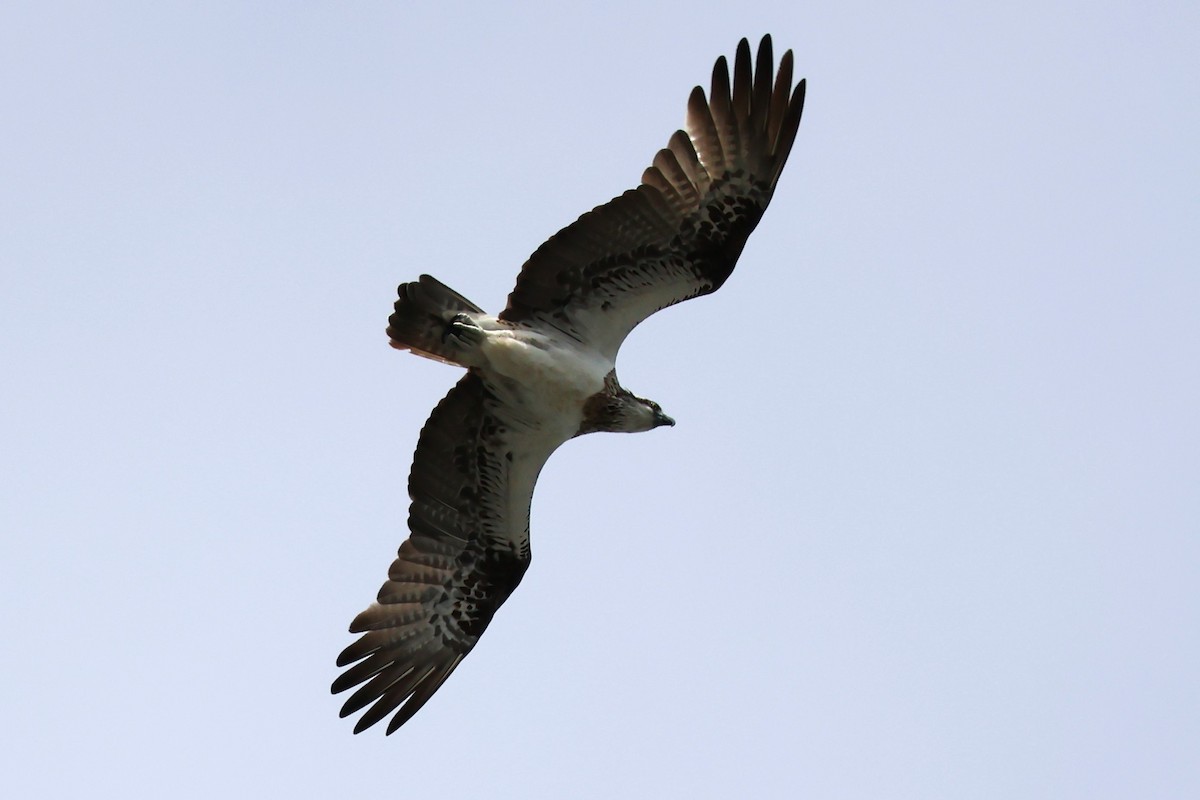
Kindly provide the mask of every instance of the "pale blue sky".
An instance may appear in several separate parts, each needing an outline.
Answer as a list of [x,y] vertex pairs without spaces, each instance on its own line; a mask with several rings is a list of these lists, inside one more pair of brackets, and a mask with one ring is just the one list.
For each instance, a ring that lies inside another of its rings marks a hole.
[[[0,469],[0,577],[4,610],[1,784],[9,797],[431,797],[1192,798],[1200,796],[1200,232],[1200,11],[1195,3],[695,3],[455,6],[416,12],[407,4],[8,3],[0,13]],[[621,381],[660,403],[680,424],[642,436],[593,436],[568,444],[550,460],[533,502],[533,566],[473,655],[398,735],[353,734],[328,691],[349,620],[371,600],[405,531],[405,480],[419,427],[457,372],[390,350],[382,332],[397,283],[430,271],[483,306],[499,310],[523,259],[555,230],[631,185],[682,119],[688,92],[740,38],[770,32],[810,81],[805,120],[773,204],[722,292],[653,317],[621,352]]]

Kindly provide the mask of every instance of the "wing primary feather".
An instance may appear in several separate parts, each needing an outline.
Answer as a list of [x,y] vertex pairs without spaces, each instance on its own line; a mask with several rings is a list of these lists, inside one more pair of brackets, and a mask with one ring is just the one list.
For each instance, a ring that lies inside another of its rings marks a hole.
[[759,134],[765,136],[769,121],[769,113],[773,91],[772,80],[774,72],[774,64],[772,42],[770,35],[765,35],[760,42],[756,61],[754,79],[754,99],[752,105],[753,112],[757,119],[759,129]]
[[[386,647],[410,637],[398,634],[391,630],[376,630],[369,631],[343,650],[339,655],[337,661],[337,666],[342,667],[367,657]],[[415,620],[403,627],[415,628],[420,620]]]
[[688,130],[700,162],[710,175],[719,175],[725,170],[725,164],[720,137],[703,89],[697,85],[689,96],[687,118]]
[[[395,660],[369,658],[355,665],[341,674],[331,687],[332,693],[339,693],[370,679],[382,671],[391,667],[395,664]],[[348,702],[343,707],[342,717],[348,715],[363,706],[352,707]]]
[[751,58],[748,40],[744,38],[739,41],[736,52],[732,92],[732,107],[736,118],[740,120],[749,120],[753,106],[752,93],[752,81]]
[[776,146],[787,110],[789,98],[791,94],[792,66],[792,53],[789,49],[783,54],[777,74],[771,102],[767,126],[767,139],[768,151],[772,156],[777,153]]
[[[408,699],[413,687],[418,684],[434,671],[434,665],[417,670],[412,668],[408,671],[393,677],[387,687],[348,713],[353,713],[374,699],[374,703],[357,722],[354,731],[358,733],[379,722]],[[348,706],[360,694],[365,694],[366,686],[347,702]]]
[[687,176],[689,182],[696,188],[699,194],[706,191],[711,183],[711,178],[709,173],[698,157],[695,145],[686,131],[678,130],[669,138],[668,147]]
[[755,133],[752,129],[752,83],[751,58],[748,41],[744,38],[739,41],[735,57],[731,103],[737,134],[736,161],[751,169],[756,166],[751,160],[755,139]]
[[[693,182],[679,161],[674,151],[665,147],[656,154],[653,165],[643,177],[643,182],[653,185],[650,181],[661,181],[666,188],[660,187],[672,208],[676,217],[680,216],[696,205],[699,199],[699,195]],[[648,174],[651,180],[646,180]]]
[[802,79],[795,88],[785,116],[782,122],[778,138],[773,149],[775,156],[775,165],[770,181],[772,187],[776,184],[790,154],[798,129],[802,115],[806,89],[806,81]]
[[738,156],[741,151],[738,132],[738,124],[731,103],[730,76],[726,59],[722,55],[714,66],[708,106],[720,143],[720,163],[715,165],[716,172],[724,172],[737,162]]
[[426,676],[413,692],[411,696],[400,710],[389,723],[385,734],[390,735],[396,731],[414,715],[449,677],[461,662],[465,655],[458,654]]
[[679,200],[679,194],[671,184],[657,165],[653,165],[644,170],[641,180],[642,184],[658,192],[664,197],[674,206]]

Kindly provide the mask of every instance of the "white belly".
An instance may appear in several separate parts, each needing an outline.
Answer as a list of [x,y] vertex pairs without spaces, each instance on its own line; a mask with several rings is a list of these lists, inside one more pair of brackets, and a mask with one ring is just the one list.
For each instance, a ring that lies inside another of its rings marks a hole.
[[568,438],[578,430],[583,418],[582,411],[586,400],[603,389],[606,375],[613,369],[612,363],[594,352],[580,348],[573,342],[564,342],[533,331],[518,329],[489,331],[481,349],[485,364],[481,369],[501,379],[494,382],[510,395],[504,399],[514,407],[528,409],[531,421],[538,420],[538,427],[562,428],[561,433]]

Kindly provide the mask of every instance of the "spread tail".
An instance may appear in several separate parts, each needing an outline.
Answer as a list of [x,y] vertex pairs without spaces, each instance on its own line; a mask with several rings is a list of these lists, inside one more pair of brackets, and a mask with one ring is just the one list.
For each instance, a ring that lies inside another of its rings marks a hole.
[[444,339],[447,326],[456,315],[462,313],[482,314],[484,310],[429,275],[421,275],[418,281],[399,285],[394,314],[390,316],[387,331],[392,347],[446,363],[462,365],[455,358],[455,347]]

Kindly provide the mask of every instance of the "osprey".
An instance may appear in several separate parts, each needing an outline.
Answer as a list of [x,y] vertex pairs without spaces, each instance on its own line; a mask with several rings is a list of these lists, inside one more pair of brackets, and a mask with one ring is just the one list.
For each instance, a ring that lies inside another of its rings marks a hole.
[[687,132],[677,131],[644,172],[639,186],[586,214],[545,242],[522,267],[504,311],[494,316],[428,275],[400,286],[387,331],[392,347],[466,368],[468,372],[435,408],[420,434],[409,478],[409,537],[401,546],[375,602],[352,621],[350,632],[363,634],[338,655],[338,667],[349,667],[332,683],[333,694],[359,686],[340,709],[343,717],[370,706],[354,727],[357,734],[393,713],[386,732],[393,733],[426,703],[475,645],[497,611],[518,585],[530,563],[529,516],[534,484],[547,458],[569,438],[596,431],[639,432],[674,423],[655,402],[631,394],[618,381],[614,363],[622,342],[636,325],[661,308],[716,291],[725,282],[770,200],[798,130],[805,93],[804,80],[793,87],[792,51],[785,52],[775,75],[770,36],[763,37],[753,69],[747,40],[738,44],[732,80],[724,56],[715,62],[709,99],[698,86],[687,100]]

